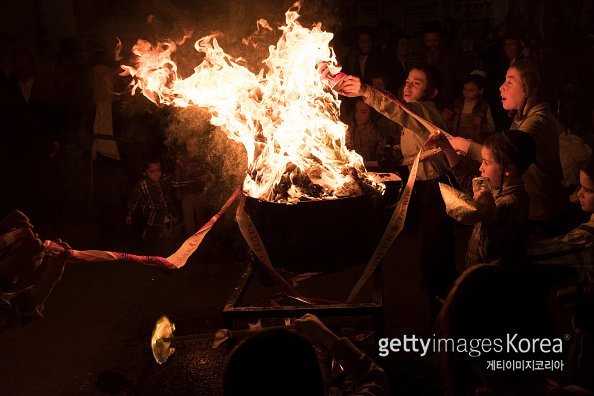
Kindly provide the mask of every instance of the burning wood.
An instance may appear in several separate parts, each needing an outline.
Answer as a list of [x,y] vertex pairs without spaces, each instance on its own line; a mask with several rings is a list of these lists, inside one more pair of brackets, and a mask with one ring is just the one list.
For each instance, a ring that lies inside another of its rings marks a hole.
[[[363,172],[353,167],[346,167],[342,169],[341,173],[345,178],[345,183],[336,190],[330,190],[330,194],[327,193],[331,186],[326,186],[323,177],[324,172],[321,165],[313,166],[306,171],[303,171],[293,163],[288,163],[286,169],[277,185],[273,188],[273,195],[270,201],[278,202],[293,203],[305,200],[311,200],[326,199],[336,197],[358,196],[370,192],[383,191],[383,184],[378,183],[371,179]],[[295,199],[294,195],[299,195],[301,199]]]

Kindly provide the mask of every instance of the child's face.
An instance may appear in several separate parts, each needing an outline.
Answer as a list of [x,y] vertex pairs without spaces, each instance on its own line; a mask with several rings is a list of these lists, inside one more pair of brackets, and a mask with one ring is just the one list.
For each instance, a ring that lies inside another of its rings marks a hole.
[[517,57],[519,52],[519,48],[518,41],[515,39],[506,39],[504,42],[503,47],[507,58],[511,60]]
[[580,171],[580,183],[581,187],[578,192],[578,196],[581,207],[583,211],[587,212],[594,213],[594,180],[587,175],[584,171]]
[[161,163],[150,163],[145,171],[146,174],[149,179],[154,182],[158,182],[162,175]]
[[473,82],[468,82],[464,84],[463,93],[464,98],[470,100],[475,100],[479,98],[482,93],[482,89],[481,91],[478,86]]
[[372,47],[372,39],[370,35],[365,33],[359,35],[358,40],[358,47],[361,53],[363,54],[367,54],[371,51]]
[[520,73],[515,68],[510,67],[506,75],[506,79],[500,87],[500,91],[502,100],[502,105],[505,110],[519,110],[526,95],[522,85]]
[[355,120],[357,125],[363,125],[369,122],[370,118],[370,106],[365,103],[361,101],[357,101],[355,107]]
[[428,82],[425,74],[423,71],[416,69],[412,69],[409,73],[404,86],[403,91],[403,97],[406,103],[420,100],[424,97]]
[[441,39],[440,33],[436,32],[425,32],[423,36],[424,45],[428,48],[431,49],[439,48]]
[[481,148],[482,163],[479,169],[482,177],[487,177],[493,187],[497,188],[501,188],[501,166],[497,163],[493,157],[491,149],[484,146]]

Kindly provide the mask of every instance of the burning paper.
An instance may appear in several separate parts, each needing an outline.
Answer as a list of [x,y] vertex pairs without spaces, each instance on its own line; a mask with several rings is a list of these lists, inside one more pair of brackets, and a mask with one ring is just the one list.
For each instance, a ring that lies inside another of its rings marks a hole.
[[162,364],[175,352],[175,348],[171,348],[171,340],[164,341],[163,338],[173,338],[173,333],[175,329],[175,325],[169,321],[169,320],[166,316],[162,316],[156,323],[151,340],[151,348],[155,359],[157,363]]
[[195,49],[204,55],[204,61],[194,69],[194,73],[184,79],[180,76],[172,56],[176,50],[176,44],[170,40],[154,44],[140,39],[131,51],[137,56],[134,66],[122,66],[124,73],[132,76],[132,94],[139,90],[154,103],[179,107],[194,106],[204,107],[212,114],[211,123],[224,129],[229,138],[242,143],[246,150],[248,159],[247,174],[242,188],[250,197],[277,202],[296,202],[300,200],[325,199],[360,195],[372,190],[383,192],[383,188],[366,177],[362,157],[346,148],[345,141],[347,126],[339,120],[339,100],[326,79],[320,74],[318,64],[325,64],[333,76],[339,72],[334,52],[328,44],[334,35],[322,30],[320,23],[309,29],[298,24],[298,4],[286,13],[286,25],[279,28],[283,33],[276,46],[269,46],[269,57],[263,62],[266,67],[256,74],[247,69],[242,58],[234,58],[223,51],[214,34],[200,39],[195,43]]

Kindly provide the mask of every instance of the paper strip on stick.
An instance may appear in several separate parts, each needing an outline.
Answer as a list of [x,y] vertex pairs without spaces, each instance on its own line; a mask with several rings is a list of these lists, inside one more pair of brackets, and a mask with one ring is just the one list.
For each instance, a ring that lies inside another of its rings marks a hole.
[[[237,198],[241,187],[237,187],[219,211],[193,235],[188,238],[174,254],[166,258],[155,256],[141,256],[127,253],[95,250],[70,250],[72,255],[71,260],[90,262],[116,261],[117,260],[131,261],[140,264],[160,267],[168,269],[178,269],[184,266],[189,258],[197,249],[206,235],[212,228],[219,219]],[[65,248],[49,240],[44,242],[47,251],[52,252],[56,252],[63,251]]]
[[396,104],[404,111],[420,123],[433,135],[440,132],[446,135],[447,139],[451,139],[453,136],[448,133],[440,128],[436,126],[427,120],[411,111],[411,110],[390,93],[385,91],[373,88],[368,89],[373,89],[387,99]]
[[188,238],[176,252],[168,257],[167,261],[174,264],[178,268],[184,267],[188,259],[195,251],[201,243],[206,235],[218,220],[235,200],[238,196],[241,188],[239,187],[234,190],[232,194],[218,212],[192,236]]
[[376,249],[361,276],[355,285],[347,299],[346,303],[351,303],[357,296],[362,288],[371,276],[392,244],[403,228],[410,199],[416,178],[421,152],[419,152],[416,157],[411,169],[409,177],[405,188],[396,206],[395,210],[385,231]]
[[257,230],[245,208],[245,199],[242,197],[236,213],[236,219],[241,232],[249,246],[262,264],[285,294],[289,297],[297,300],[309,305],[314,305],[311,301],[300,294],[274,269],[263,242]]

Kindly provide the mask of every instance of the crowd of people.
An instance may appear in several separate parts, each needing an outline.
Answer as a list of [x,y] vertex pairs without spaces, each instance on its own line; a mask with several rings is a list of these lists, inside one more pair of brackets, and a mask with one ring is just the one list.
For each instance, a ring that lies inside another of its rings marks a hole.
[[[594,164],[590,157],[591,149],[584,141],[591,142],[592,126],[579,121],[579,110],[564,98],[558,87],[547,85],[560,82],[547,80],[549,64],[530,53],[519,37],[510,33],[501,39],[502,59],[498,66],[476,56],[473,64],[463,63],[443,47],[442,30],[428,27],[423,34],[424,48],[419,58],[404,69],[406,77],[402,80],[400,56],[402,36],[397,33],[390,47],[392,52],[380,59],[398,59],[398,67],[390,67],[375,56],[372,35],[368,30],[359,31],[356,48],[344,62],[347,75],[334,89],[346,98],[355,98],[354,122],[349,129],[347,142],[370,164],[389,147],[398,153],[391,157],[406,158],[436,146],[440,152],[422,159],[415,181],[412,209],[419,211],[422,234],[420,265],[433,319],[438,316],[446,334],[469,338],[495,334],[494,329],[524,329],[533,336],[544,336],[554,328],[541,317],[530,324],[521,318],[544,307],[548,295],[567,273],[562,267],[571,267],[580,292],[574,313],[574,346],[570,354],[569,381],[593,390],[587,372],[593,372],[588,325],[583,328],[579,323],[592,314],[591,294],[583,291],[592,289],[589,223],[579,224],[590,214],[590,177]],[[550,394],[551,390],[538,376],[488,374],[477,362],[465,361],[465,372],[458,365],[451,369],[450,394]],[[467,245],[465,271],[458,277],[454,253],[455,243],[454,222],[448,215],[439,186],[443,182],[465,191],[472,197],[478,213],[465,224],[475,224]],[[377,127],[384,117],[400,128],[399,142],[393,132]],[[386,86],[376,81],[399,81],[387,95]],[[364,127],[361,111],[376,113],[365,118],[374,128]],[[588,75],[577,75],[576,79],[586,83],[591,81],[591,69]],[[594,114],[592,94],[583,97],[591,104],[586,109]],[[477,186],[477,176],[488,180],[489,186]],[[522,289],[510,280],[514,276],[523,279]],[[531,302],[516,315],[519,301]],[[566,138],[567,124],[573,124],[569,129],[579,133]],[[536,332],[533,326],[537,320],[544,324]],[[348,118],[349,104],[347,99],[343,114]],[[488,94],[497,85],[499,96]],[[506,68],[503,75],[488,72]],[[488,327],[495,316],[499,324]],[[485,320],[478,320],[476,315],[485,315]],[[578,215],[576,197],[582,212]],[[513,292],[519,295],[507,302]],[[380,168],[391,165],[378,163]],[[418,116],[431,124],[419,121]]]
[[[427,26],[420,37],[422,48],[411,48],[415,38],[385,24],[358,30],[352,46],[338,53],[346,76],[334,89],[344,98],[341,117],[348,126],[346,145],[361,155],[369,168],[400,172],[405,179],[409,171],[401,162],[433,146],[441,150],[419,162],[408,220],[417,215],[422,235],[420,266],[432,321],[446,338],[484,338],[514,332],[526,337],[544,338],[554,334],[555,324],[550,322],[546,299],[557,291],[559,276],[576,283],[570,291],[573,321],[571,347],[566,354],[567,369],[563,378],[546,372],[499,373],[485,370],[484,362],[454,353],[447,354],[445,393],[453,395],[531,395],[592,394],[594,390],[594,300],[593,243],[594,217],[594,165],[589,144],[594,142],[594,68],[567,73],[575,59],[591,62],[594,41],[586,35],[562,65],[545,53],[568,55],[563,48],[549,48],[509,26],[487,39],[462,40],[460,48],[448,48],[446,32],[434,23]],[[111,76],[114,80],[103,85],[114,89],[116,68],[99,49],[86,53],[80,48],[63,46],[54,76],[41,69],[32,53],[3,36],[0,40],[0,110],[7,126],[1,136],[0,159],[6,187],[2,195],[2,213],[18,206],[43,222],[59,201],[84,203],[92,193],[92,160],[96,139],[110,140],[109,134],[97,133],[97,119],[101,117],[94,75]],[[144,158],[131,167],[121,224],[141,223],[141,238],[147,253],[166,238],[181,238],[195,232],[210,215],[204,205],[209,176],[200,171],[203,164],[198,141],[188,138],[179,154],[167,156],[162,132],[149,125],[145,115],[163,109],[127,114],[127,122],[144,125],[153,142],[143,147]],[[325,394],[324,383],[311,342],[289,330],[273,330],[248,339],[231,354],[225,373],[225,394]],[[52,257],[46,254],[28,218],[19,212],[0,223],[3,237],[18,228],[28,230],[21,243],[0,244],[0,309],[5,313],[0,328],[12,321],[41,316],[44,301],[61,276],[68,252]],[[328,349],[356,381],[354,394],[367,395],[387,394],[388,378],[380,366],[346,339],[339,337],[315,317],[308,315],[296,321],[298,332]],[[470,223],[473,227],[464,264],[456,263],[456,222],[447,214],[439,183],[448,184],[471,195],[478,212]],[[124,127],[114,103],[113,124],[115,140],[131,136],[116,129]],[[521,358],[514,354],[491,355],[491,359]],[[477,188],[475,178],[480,176],[489,182]],[[431,131],[411,113],[436,127]],[[563,69],[557,78],[555,68]]]

